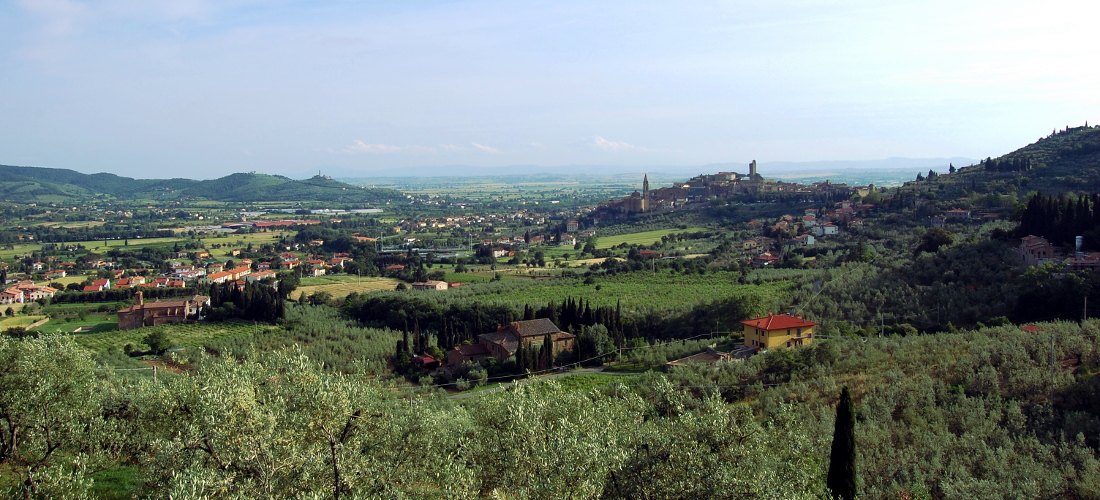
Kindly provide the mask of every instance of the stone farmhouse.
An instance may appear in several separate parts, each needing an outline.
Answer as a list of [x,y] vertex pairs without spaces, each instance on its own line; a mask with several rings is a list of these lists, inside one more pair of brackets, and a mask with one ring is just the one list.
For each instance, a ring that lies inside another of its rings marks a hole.
[[136,304],[118,311],[119,319],[118,330],[127,330],[149,326],[156,326],[168,324],[180,324],[188,320],[195,320],[202,319],[203,309],[210,305],[210,297],[196,295],[190,298],[160,301],[144,303],[142,291],[135,294]]
[[499,326],[497,331],[479,335],[479,344],[458,346],[447,352],[448,364],[455,365],[468,361],[472,361],[491,356],[501,361],[514,356],[521,342],[526,346],[541,346],[549,336],[553,346],[553,355],[573,349],[576,335],[561,331],[550,319],[539,319],[513,322],[506,325]]

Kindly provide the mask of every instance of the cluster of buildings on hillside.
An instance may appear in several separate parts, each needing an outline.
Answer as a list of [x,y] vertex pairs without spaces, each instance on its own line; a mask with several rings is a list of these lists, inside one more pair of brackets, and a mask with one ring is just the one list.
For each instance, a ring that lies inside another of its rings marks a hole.
[[[801,217],[787,214],[780,217],[768,225],[759,221],[751,221],[750,225],[759,227],[761,231],[767,234],[781,234],[789,236],[783,241],[783,247],[803,247],[815,245],[818,239],[842,234],[842,227],[859,227],[863,225],[861,217],[875,209],[874,205],[861,203],[851,200],[845,200],[834,204],[833,210],[823,213],[816,209],[806,209]],[[760,252],[753,260],[753,264],[760,267],[771,265],[780,261],[780,256],[774,250],[776,238],[760,236],[742,241],[742,250],[746,252]]]
[[790,183],[762,177],[757,170],[757,163],[755,159],[749,166],[749,173],[722,172],[696,176],[685,182],[674,183],[672,187],[667,187],[650,190],[648,176],[643,176],[642,191],[635,191],[625,198],[600,202],[598,210],[606,214],[624,214],[644,212],[662,212],[683,208],[691,203],[725,197],[743,193],[786,193],[803,194],[807,198],[830,199],[845,198],[857,195],[864,196],[874,189],[874,185],[863,187],[851,187],[843,183],[835,184],[828,181],[809,184]]

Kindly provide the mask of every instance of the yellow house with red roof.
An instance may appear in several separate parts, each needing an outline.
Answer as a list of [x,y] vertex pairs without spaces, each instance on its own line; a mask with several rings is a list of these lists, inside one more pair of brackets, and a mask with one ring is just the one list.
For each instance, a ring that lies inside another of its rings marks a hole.
[[814,336],[814,327],[819,324],[804,319],[799,315],[775,315],[770,313],[766,316],[741,322],[744,327],[744,345],[748,347],[765,350],[811,344]]

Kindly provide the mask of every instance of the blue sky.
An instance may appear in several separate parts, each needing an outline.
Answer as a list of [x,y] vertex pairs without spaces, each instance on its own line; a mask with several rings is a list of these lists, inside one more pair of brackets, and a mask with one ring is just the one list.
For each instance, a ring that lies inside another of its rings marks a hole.
[[105,171],[127,176],[212,178],[240,170],[294,175],[320,167],[363,172],[430,165],[538,165],[530,171],[552,171],[558,165],[659,166],[758,161],[864,160],[891,157],[986,157],[1014,150],[1057,128],[1100,120],[1100,50],[1091,25],[1100,9],[1089,2],[939,1],[596,2],[567,0],[550,2],[400,2],[205,0],[19,0],[0,4],[0,163]]

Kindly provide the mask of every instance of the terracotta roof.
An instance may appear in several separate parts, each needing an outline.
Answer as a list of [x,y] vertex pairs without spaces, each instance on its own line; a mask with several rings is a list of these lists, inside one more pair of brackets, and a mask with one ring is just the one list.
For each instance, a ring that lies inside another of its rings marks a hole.
[[101,287],[100,286],[92,285],[88,285],[83,288],[83,291],[87,292],[88,291],[101,291]]
[[806,320],[798,316],[782,315],[769,315],[763,317],[751,320],[743,321],[741,323],[748,326],[765,330],[773,330],[808,327],[818,325],[818,323]]

